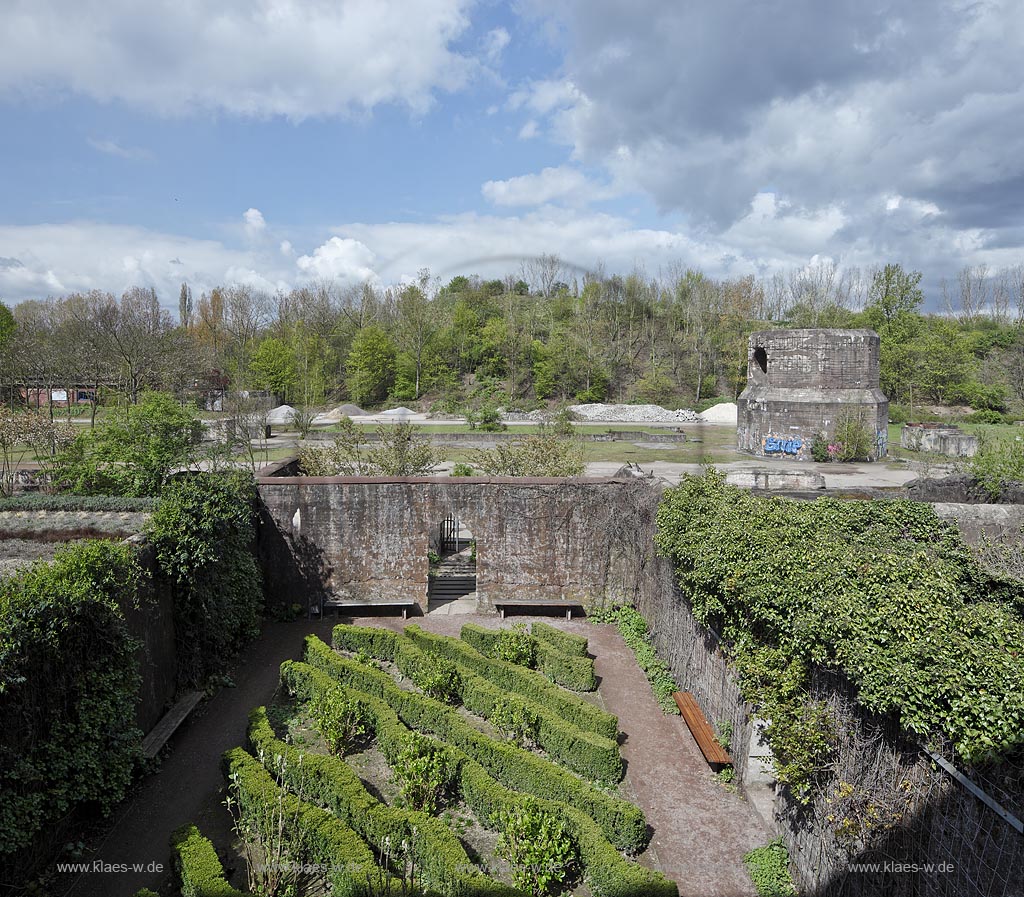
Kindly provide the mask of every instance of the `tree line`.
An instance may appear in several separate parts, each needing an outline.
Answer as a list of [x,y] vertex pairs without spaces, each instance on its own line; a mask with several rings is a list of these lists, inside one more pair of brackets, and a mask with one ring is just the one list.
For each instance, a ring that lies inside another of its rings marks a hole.
[[190,285],[182,283],[175,318],[151,288],[133,287],[119,297],[99,290],[0,307],[0,400],[13,404],[26,401],[25,389],[66,389],[95,406],[112,394],[134,404],[143,389],[162,389],[179,395],[265,391],[298,408],[345,400],[364,406],[425,402],[447,412],[498,404],[525,408],[553,402],[642,401],[671,406],[701,406],[713,398],[735,399],[746,383],[747,339],[753,330],[777,327],[871,327],[881,335],[882,389],[898,407],[924,403],[962,404],[998,415],[1024,406],[1024,267],[996,272],[965,267],[955,281],[942,284],[942,312],[925,314],[921,274],[892,263],[874,271],[842,270],[827,262],[759,281],[752,276],[719,280],[681,266],[652,277],[639,270],[627,275],[575,274],[554,256],[545,256],[502,280],[458,275],[443,284],[423,270],[415,283],[386,288],[368,284],[349,288],[326,280],[272,295],[242,284],[214,288],[194,299]]

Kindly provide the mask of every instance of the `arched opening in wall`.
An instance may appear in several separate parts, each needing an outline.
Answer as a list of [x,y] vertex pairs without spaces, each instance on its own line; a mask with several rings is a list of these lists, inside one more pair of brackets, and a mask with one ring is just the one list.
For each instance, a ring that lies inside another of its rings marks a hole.
[[431,549],[429,570],[428,611],[476,592],[476,543],[470,528],[455,513],[449,513],[439,524],[437,532],[430,542],[437,547]]
[[768,358],[766,350],[762,347],[756,347],[753,354],[754,361],[762,374],[767,374]]

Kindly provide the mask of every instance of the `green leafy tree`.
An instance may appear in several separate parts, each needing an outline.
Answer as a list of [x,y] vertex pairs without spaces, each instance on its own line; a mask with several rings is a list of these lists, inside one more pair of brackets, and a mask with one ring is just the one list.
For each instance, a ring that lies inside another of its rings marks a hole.
[[168,393],[145,392],[136,406],[127,408],[125,416],[108,418],[93,430],[78,435],[69,447],[57,455],[48,469],[53,481],[65,490],[83,494],[116,494],[130,496],[158,496],[176,469],[189,466],[195,459],[202,428],[194,405],[183,406]]
[[353,402],[371,404],[383,401],[395,377],[396,371],[396,349],[380,325],[370,325],[361,329],[354,338],[346,363],[346,382]]
[[285,401],[289,400],[298,380],[294,350],[282,340],[275,337],[268,337],[261,341],[253,354],[250,365],[255,385],[262,389],[267,389],[282,397]]

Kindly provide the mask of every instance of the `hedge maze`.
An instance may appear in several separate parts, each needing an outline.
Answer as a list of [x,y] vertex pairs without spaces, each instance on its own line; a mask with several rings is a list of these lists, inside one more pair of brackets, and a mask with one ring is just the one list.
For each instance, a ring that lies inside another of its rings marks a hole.
[[[250,713],[249,750],[236,749],[225,754],[224,763],[237,830],[257,854],[279,856],[318,872],[333,894],[365,897],[412,892],[444,897],[529,897],[560,894],[580,885],[596,897],[677,897],[676,884],[634,860],[650,837],[643,813],[616,793],[624,769],[617,747],[617,720],[575,692],[596,687],[586,641],[543,625],[510,634],[499,648],[502,633],[466,625],[459,639],[435,635],[410,625],[403,634],[381,629],[339,625],[333,630],[333,647],[310,635],[301,661],[284,662],[280,678],[295,715],[288,725],[261,706]],[[216,859],[195,830],[183,834],[177,854],[181,882],[203,880],[214,884],[209,893],[236,894],[224,885]],[[401,792],[385,796],[384,789],[361,777],[362,764],[370,755]],[[308,738],[287,729],[298,715],[325,738]],[[490,840],[463,837],[468,826],[492,833]],[[507,660],[509,645],[523,652],[520,663]],[[530,832],[528,857],[522,854],[523,832]],[[326,745],[350,745],[330,754]]]

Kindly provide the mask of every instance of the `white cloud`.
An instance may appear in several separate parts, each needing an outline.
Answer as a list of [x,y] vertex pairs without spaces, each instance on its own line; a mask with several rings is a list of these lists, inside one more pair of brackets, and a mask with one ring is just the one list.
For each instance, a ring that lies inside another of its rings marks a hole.
[[[281,115],[297,120],[312,116],[348,114],[386,103],[402,103],[419,113],[429,107],[435,90],[460,90],[478,70],[478,63],[452,46],[468,29],[470,0],[337,0],[333,2],[292,2],[288,0],[220,0],[215,9],[204,3],[182,3],[175,0],[15,0],[5,5],[0,41],[0,92],[27,93],[42,90],[70,91],[102,101],[120,100],[158,112],[175,114],[200,109],[263,117]],[[497,47],[502,37],[491,37],[489,47]]]
[[544,168],[541,172],[497,181],[493,180],[485,182],[481,189],[485,199],[498,206],[533,206],[560,200],[566,200],[574,204],[581,205],[593,200],[607,198],[615,194],[612,189],[594,184],[580,170],[564,166]]
[[372,267],[374,263],[374,253],[360,241],[334,236],[315,249],[312,255],[303,255],[297,259],[296,264],[299,271],[309,279],[324,279],[339,280],[359,283],[376,279],[376,274]]
[[87,141],[88,145],[99,152],[132,161],[147,161],[153,158],[152,152],[143,148],[126,146],[114,139],[98,139],[89,137]]
[[251,239],[256,239],[262,236],[266,230],[266,222],[260,210],[253,208],[249,208],[243,215],[244,224],[247,235]]
[[499,61],[504,50],[509,45],[511,38],[509,33],[504,27],[499,27],[488,32],[484,40],[484,52],[487,60],[493,64]]
[[518,138],[525,140],[531,139],[537,137],[539,133],[538,123],[533,119],[529,120],[523,125],[518,133]]

